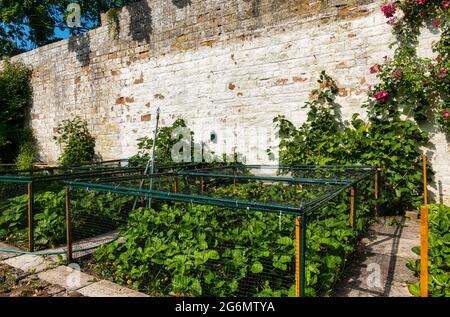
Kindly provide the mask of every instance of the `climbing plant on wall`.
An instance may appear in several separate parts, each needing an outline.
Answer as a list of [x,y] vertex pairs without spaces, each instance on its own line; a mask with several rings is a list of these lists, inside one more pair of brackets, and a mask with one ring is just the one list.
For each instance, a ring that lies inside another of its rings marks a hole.
[[[434,0],[400,0],[382,4],[381,9],[392,29],[394,41],[390,46],[396,49],[393,58],[384,57],[385,61],[381,64],[372,65],[371,72],[376,74],[380,82],[369,93],[370,99],[368,107],[372,115],[387,118],[394,116],[399,112],[411,116],[419,123],[429,122],[448,135],[450,131],[450,120],[449,116],[450,102],[450,10],[450,1]],[[418,55],[416,49],[421,31],[425,27],[440,33],[440,38],[433,46],[434,58],[425,58]]]
[[[341,122],[334,98],[338,90],[334,81],[324,71],[319,79],[320,88],[311,95],[311,100],[304,105],[309,109],[306,122],[297,128],[283,116],[279,116],[273,120],[278,126],[280,139],[280,162],[286,164],[315,164],[350,163],[376,165],[383,168],[384,184],[383,202],[385,207],[392,210],[401,210],[420,203],[421,197],[422,175],[420,167],[421,161],[421,146],[429,145],[429,135],[419,127],[424,123],[431,123],[436,129],[449,134],[450,130],[449,107],[450,94],[449,57],[450,48],[449,35],[449,1],[401,0],[382,4],[381,9],[392,28],[395,40],[390,46],[395,49],[392,58],[384,57],[383,63],[373,65],[368,71],[378,77],[378,83],[373,87],[369,87],[368,98],[364,105],[368,112],[368,122],[361,121],[355,113],[347,126]],[[418,56],[416,48],[422,27],[428,27],[441,34],[440,40],[433,45],[434,58],[426,58]]]

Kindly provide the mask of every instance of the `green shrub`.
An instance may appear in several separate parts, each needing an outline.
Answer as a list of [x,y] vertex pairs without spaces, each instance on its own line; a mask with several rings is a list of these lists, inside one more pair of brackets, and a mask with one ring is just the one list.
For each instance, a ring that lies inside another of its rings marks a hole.
[[19,149],[19,153],[16,159],[15,163],[17,167],[17,169],[22,170],[27,170],[31,169],[36,155],[36,150],[34,144],[31,142],[27,142],[23,144],[22,144]]
[[87,126],[87,122],[78,117],[73,118],[75,119],[65,120],[57,126],[57,134],[54,138],[58,143],[63,146],[63,151],[59,159],[60,163],[63,165],[74,165],[93,162],[95,155],[95,138],[91,135]]
[[[174,163],[172,159],[171,153],[172,147],[181,139],[172,139],[172,134],[175,129],[180,128],[185,128],[187,127],[183,118],[178,118],[172,125],[165,127],[159,128],[157,139],[156,138],[155,160],[158,165],[165,165]],[[138,150],[137,154],[130,159],[131,164],[145,166],[147,162],[151,156],[153,145],[153,139],[148,137],[138,138]],[[191,136],[193,136],[193,132],[191,132]],[[192,157],[193,159],[193,152]]]
[[30,82],[31,72],[29,68],[23,64],[18,62],[12,63],[7,60],[3,63],[3,68],[0,72],[0,162],[7,163],[13,162],[17,155],[21,143],[26,135],[25,125],[26,111],[31,104],[32,90]]
[[[380,203],[386,208],[397,211],[415,206],[420,202],[422,189],[421,150],[420,146],[425,145],[428,140],[427,134],[419,129],[418,125],[412,120],[401,120],[399,111],[392,111],[390,118],[381,118],[375,113],[369,113],[369,122],[365,123],[355,114],[349,124],[342,124],[339,113],[339,106],[335,103],[334,99],[338,90],[335,82],[323,71],[319,81],[320,88],[313,92],[314,100],[305,104],[309,109],[306,122],[297,128],[283,116],[278,116],[274,120],[278,128],[278,133],[281,140],[279,145],[280,163],[288,165],[317,164],[353,164],[377,166],[383,168],[382,177],[382,194]],[[431,179],[432,171],[429,165],[429,175]]]

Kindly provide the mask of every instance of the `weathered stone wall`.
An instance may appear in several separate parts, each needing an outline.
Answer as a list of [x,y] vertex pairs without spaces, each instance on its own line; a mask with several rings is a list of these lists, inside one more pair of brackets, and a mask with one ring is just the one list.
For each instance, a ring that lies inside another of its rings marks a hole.
[[[341,89],[338,101],[342,106],[343,119],[349,119],[354,112],[364,113],[360,106],[365,99],[368,85],[373,84],[376,77],[368,73],[369,66],[391,53],[387,47],[392,39],[390,29],[378,8],[381,1],[351,0],[148,0],[123,9],[120,18],[120,30],[118,39],[111,38],[106,25],[79,37],[58,42],[15,57],[33,66],[34,99],[30,123],[38,140],[42,160],[56,161],[61,151],[53,139],[54,129],[61,120],[78,115],[86,119],[97,140],[97,150],[104,159],[126,158],[136,151],[136,139],[145,135],[151,136],[155,123],[156,108],[161,107],[162,126],[170,124],[178,117],[183,117],[196,133],[197,142],[209,136],[210,131],[216,131],[221,143],[230,130],[233,140],[227,139],[227,146],[236,145],[238,151],[247,156],[247,161],[267,163],[266,146],[276,144],[272,119],[279,114],[284,114],[296,124],[303,122],[307,110],[300,108],[308,99],[321,70],[325,70],[336,79]],[[442,186],[445,200],[449,200],[450,174],[448,167],[450,160],[447,141],[441,133],[433,136],[434,148],[429,153]],[[425,30],[421,40],[421,53],[431,54],[431,41],[437,37]],[[261,144],[257,145],[255,139],[258,133]]]

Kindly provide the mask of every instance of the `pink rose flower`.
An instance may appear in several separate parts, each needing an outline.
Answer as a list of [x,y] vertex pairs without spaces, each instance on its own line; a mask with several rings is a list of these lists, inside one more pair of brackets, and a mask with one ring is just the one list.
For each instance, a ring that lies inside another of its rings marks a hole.
[[391,18],[395,13],[397,9],[397,5],[395,4],[388,3],[381,5],[381,10],[385,16],[387,18]]
[[388,92],[384,90],[381,90],[377,92],[372,96],[380,103],[385,103],[387,100],[389,96],[389,94]]
[[433,19],[432,22],[433,26],[438,27],[440,26],[441,22],[439,19]]
[[382,65],[376,64],[371,67],[370,68],[370,73],[372,74],[376,73],[380,70],[381,66]]
[[445,111],[443,114],[444,119],[446,119],[446,121],[449,117],[449,111]]
[[427,0],[416,0],[416,3],[419,5],[425,5],[427,2]]
[[450,6],[450,1],[444,1],[443,0],[442,5],[444,8],[449,8]]

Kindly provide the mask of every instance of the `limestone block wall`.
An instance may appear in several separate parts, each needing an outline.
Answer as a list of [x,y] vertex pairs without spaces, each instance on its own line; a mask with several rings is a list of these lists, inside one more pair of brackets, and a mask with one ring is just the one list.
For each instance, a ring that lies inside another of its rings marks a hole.
[[[321,70],[326,70],[337,82],[340,88],[340,96],[337,101],[341,105],[343,119],[349,119],[355,111],[366,117],[360,105],[365,101],[367,88],[375,83],[375,77],[369,73],[369,67],[393,52],[388,49],[391,38],[390,27],[379,10],[380,0],[165,0],[145,0],[121,10],[118,39],[110,35],[108,23],[82,36],[61,41],[14,57],[32,66],[34,97],[29,121],[37,139],[42,161],[56,161],[61,151],[53,139],[55,126],[63,120],[78,115],[86,119],[97,141],[97,150],[103,159],[127,158],[135,153],[138,137],[151,136],[155,125],[156,109],[161,108],[161,125],[170,125],[177,117],[183,117],[195,133],[196,141],[208,142],[211,130],[217,133],[219,143],[243,153],[249,163],[268,163],[266,148],[277,144],[272,119],[282,113],[297,125],[304,121],[307,110],[301,108],[314,88]],[[436,180],[442,184],[442,198],[450,201],[449,145],[443,134],[433,134],[433,148],[428,152],[437,174]],[[431,42],[438,36],[424,29],[420,46],[420,54],[431,55]]]

